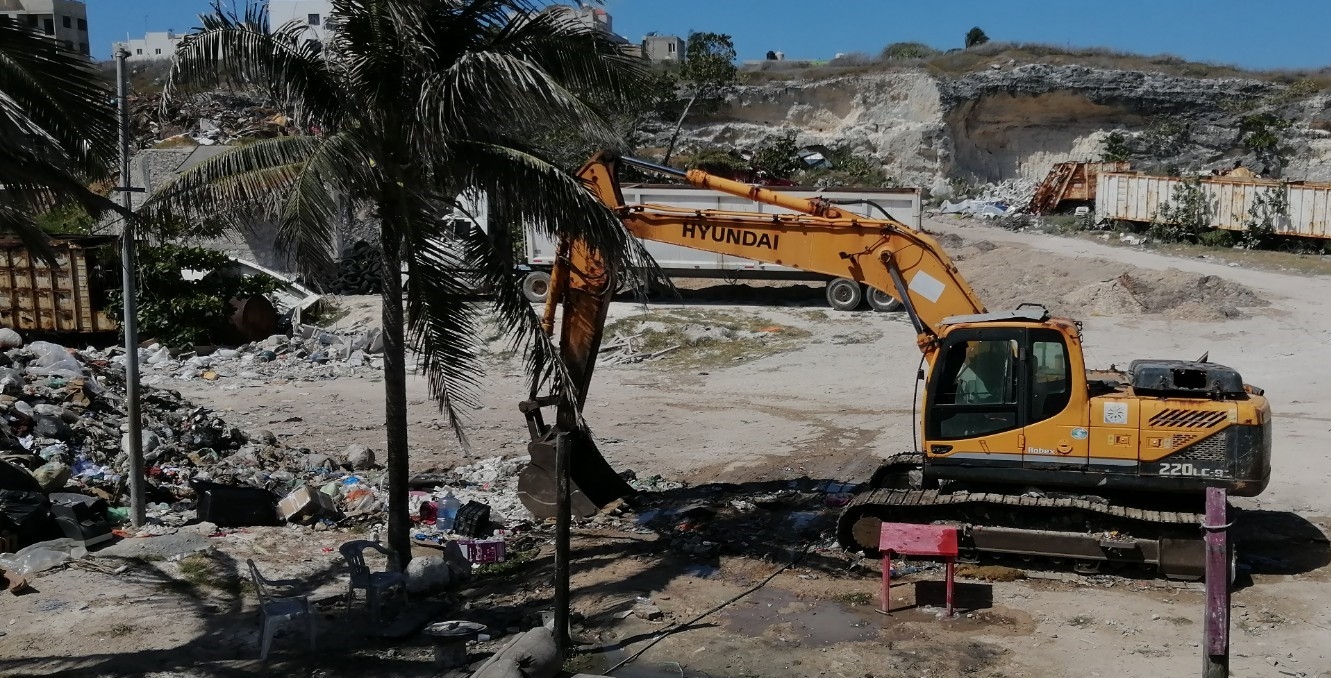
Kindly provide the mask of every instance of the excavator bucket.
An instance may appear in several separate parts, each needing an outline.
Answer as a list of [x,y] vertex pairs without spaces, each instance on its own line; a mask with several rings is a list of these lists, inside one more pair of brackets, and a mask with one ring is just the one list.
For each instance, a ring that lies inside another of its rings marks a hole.
[[[519,473],[519,496],[525,507],[538,518],[554,517],[557,509],[556,441],[561,433],[567,433],[570,447],[570,473],[573,515],[590,518],[606,504],[634,491],[613,469],[601,454],[580,416],[591,381],[609,307],[616,287],[614,269],[608,266],[598,252],[584,242],[567,240],[561,241],[553,268],[546,306],[541,322],[542,328],[549,336],[558,336],[559,355],[571,381],[557,392],[520,403],[519,407],[526,417],[531,439],[529,446],[530,463]],[[554,425],[548,425],[541,412],[548,407],[555,410]],[[619,204],[613,197],[606,204]]]
[[[601,507],[619,498],[636,492],[605,460],[594,441],[585,431],[575,430],[569,433],[571,490],[571,512],[575,517],[588,518],[595,515]],[[521,502],[538,520],[556,516],[557,504],[556,442],[561,429],[545,426],[538,401],[526,401],[519,406],[527,417],[532,436],[528,449],[531,460],[519,474],[518,491]]]

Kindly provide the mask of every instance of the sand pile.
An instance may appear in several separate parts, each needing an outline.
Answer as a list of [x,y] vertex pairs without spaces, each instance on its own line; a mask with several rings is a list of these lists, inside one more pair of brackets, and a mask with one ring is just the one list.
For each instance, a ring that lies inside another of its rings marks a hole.
[[1268,306],[1269,302],[1247,287],[1217,277],[1172,270],[1156,272],[1098,258],[1068,258],[1026,248],[983,241],[967,242],[952,233],[938,238],[990,310],[1011,309],[1024,302],[1044,303],[1054,314],[1076,317],[1153,315],[1179,320],[1211,321],[1245,317],[1250,309]]

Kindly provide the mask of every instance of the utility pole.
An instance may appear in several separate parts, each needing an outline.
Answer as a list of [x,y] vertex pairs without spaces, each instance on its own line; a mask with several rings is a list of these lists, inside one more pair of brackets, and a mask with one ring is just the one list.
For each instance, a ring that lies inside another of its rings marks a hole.
[[[146,520],[145,510],[146,506],[140,399],[137,324],[137,305],[135,225],[130,218],[124,217],[122,232],[122,265],[123,329],[125,340],[126,360],[125,369],[126,391],[126,410],[129,430],[127,434],[129,460],[130,516],[133,527],[141,527]],[[120,162],[121,184],[119,189],[121,202],[127,212],[132,209],[132,192],[130,170],[130,137],[126,63],[129,53],[122,47],[116,50],[118,107],[120,132]]]
[[556,467],[557,507],[555,548],[554,637],[558,656],[561,662],[568,658],[571,641],[569,633],[570,603],[570,554],[571,511],[570,446],[569,433],[558,433],[556,440]]

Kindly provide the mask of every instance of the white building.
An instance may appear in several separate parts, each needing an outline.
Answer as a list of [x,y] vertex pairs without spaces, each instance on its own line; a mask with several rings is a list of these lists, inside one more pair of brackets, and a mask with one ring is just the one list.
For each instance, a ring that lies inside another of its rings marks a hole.
[[606,33],[613,34],[612,17],[607,11],[601,8],[581,5],[575,7],[564,5],[555,5],[552,9],[566,14],[589,28],[601,30]]
[[642,50],[647,59],[653,62],[678,61],[682,59],[685,51],[685,42],[676,35],[664,35],[650,34],[642,40]]
[[125,49],[129,55],[127,61],[134,62],[146,61],[172,58],[183,36],[169,32],[150,32],[140,39],[132,39],[122,42],[118,42],[113,45],[113,54],[121,49]]
[[332,4],[327,0],[270,0],[268,6],[270,25],[275,29],[295,20],[309,29],[307,36],[322,42],[327,41],[335,29],[336,21],[332,17]]
[[91,55],[88,30],[87,14],[85,3],[77,0],[0,0],[0,14],[6,15],[20,23],[43,32],[57,41],[66,49],[87,56]]

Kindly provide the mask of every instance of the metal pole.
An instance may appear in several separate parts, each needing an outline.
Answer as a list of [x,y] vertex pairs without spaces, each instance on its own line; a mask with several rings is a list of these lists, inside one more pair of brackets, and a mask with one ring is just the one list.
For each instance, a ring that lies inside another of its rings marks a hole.
[[570,538],[571,516],[570,469],[570,442],[567,433],[559,433],[556,439],[556,476],[557,506],[555,552],[554,636],[558,655],[561,660],[569,656],[570,638],[569,634],[570,600]]
[[1206,607],[1203,628],[1203,678],[1226,678],[1229,674],[1229,633],[1230,609],[1231,562],[1227,531],[1228,527],[1226,492],[1224,488],[1207,488],[1206,501],[1206,523],[1204,527]]
[[[126,353],[126,411],[129,429],[128,434],[130,509],[131,524],[137,528],[145,523],[145,488],[140,401],[137,324],[136,249],[133,221],[126,218],[122,230],[122,266],[123,328]],[[120,143],[121,201],[126,210],[132,209],[130,166],[130,138],[126,63],[129,53],[123,48],[116,51],[118,104],[120,129]]]

